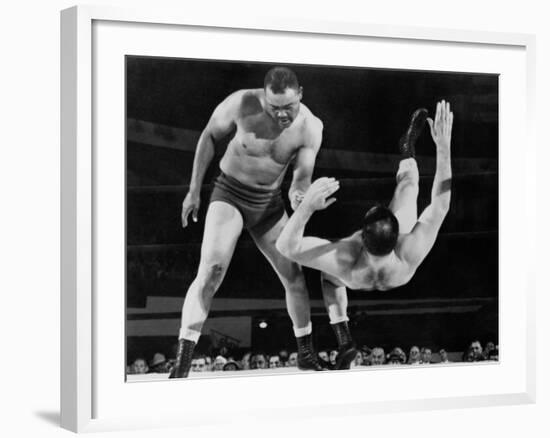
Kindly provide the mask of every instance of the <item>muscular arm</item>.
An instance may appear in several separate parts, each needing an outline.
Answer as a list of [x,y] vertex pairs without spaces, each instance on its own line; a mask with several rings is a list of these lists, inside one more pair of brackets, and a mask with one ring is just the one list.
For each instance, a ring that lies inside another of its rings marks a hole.
[[304,145],[299,150],[296,159],[291,186],[289,190],[289,198],[291,201],[291,206],[295,211],[304,194],[310,186],[315,163],[316,157],[321,145],[323,125],[321,121],[316,118],[312,118],[308,123],[306,129]]
[[190,184],[190,191],[199,192],[201,188],[205,174],[214,156],[215,150],[214,141],[224,137],[234,128],[236,118],[238,114],[239,107],[243,92],[239,91],[230,95],[216,107],[210,118],[199,139],[194,157],[192,174]]
[[303,201],[290,218],[280,235],[276,243],[277,250],[286,257],[301,265],[320,270],[337,277],[342,278],[350,267],[346,260],[351,259],[347,246],[349,242],[342,241],[332,242],[328,240],[316,237],[304,237],[305,227],[315,210],[326,208],[334,202],[336,198],[326,199],[338,189],[338,182],[329,178],[321,178],[311,185],[306,194]]
[[215,151],[214,141],[226,135],[234,128],[236,119],[238,115],[240,104],[244,91],[238,91],[228,97],[216,107],[199,139],[194,158],[192,174],[188,192],[182,204],[181,221],[184,228],[188,225],[188,216],[192,211],[192,217],[195,222],[197,221],[200,202],[200,192],[205,174],[213,158]]
[[400,250],[400,255],[415,269],[424,259],[432,248],[450,205],[452,172],[451,167],[450,150],[451,134],[453,117],[449,104],[443,101],[437,105],[435,123],[429,119],[431,133],[437,148],[436,169],[431,194],[431,203],[423,212],[414,227],[411,233],[403,239]]

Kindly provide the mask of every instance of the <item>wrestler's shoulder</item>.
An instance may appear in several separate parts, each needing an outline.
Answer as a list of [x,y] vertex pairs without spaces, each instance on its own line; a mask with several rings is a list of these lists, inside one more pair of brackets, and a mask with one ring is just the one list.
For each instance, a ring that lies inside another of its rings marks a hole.
[[319,148],[322,140],[323,130],[323,125],[322,121],[311,112],[305,105],[301,104],[301,114],[302,120],[300,126],[300,132],[302,139],[304,145],[309,145],[315,149]]
[[231,106],[237,109],[242,110],[261,107],[261,95],[262,89],[241,89],[235,91],[226,97],[225,102]]
[[300,110],[303,115],[303,126],[308,129],[313,130],[318,130],[322,131],[323,127],[323,123],[321,119],[313,114],[313,113],[305,104],[301,103],[301,107]]
[[360,235],[361,231],[359,231],[349,236],[343,238],[337,241],[337,246],[340,250],[339,252],[341,256],[343,256],[355,260],[360,252],[362,247],[362,241]]

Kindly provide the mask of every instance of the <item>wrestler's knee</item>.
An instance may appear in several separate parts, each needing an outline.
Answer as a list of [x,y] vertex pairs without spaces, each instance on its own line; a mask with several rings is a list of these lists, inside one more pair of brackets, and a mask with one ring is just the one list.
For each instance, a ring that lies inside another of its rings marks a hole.
[[410,158],[401,161],[396,177],[397,184],[399,189],[406,188],[418,188],[419,180],[419,173],[417,165],[416,160],[412,158]]
[[217,290],[221,284],[227,268],[225,264],[221,262],[210,262],[208,263],[201,264],[196,279],[199,290],[204,293],[213,295]]
[[292,263],[286,273],[280,277],[286,290],[291,293],[301,293],[306,291],[306,285],[304,276],[302,271],[299,265]]
[[417,163],[414,158],[410,158],[401,160],[399,166],[397,174],[398,181],[400,178],[405,178],[418,179],[419,173]]

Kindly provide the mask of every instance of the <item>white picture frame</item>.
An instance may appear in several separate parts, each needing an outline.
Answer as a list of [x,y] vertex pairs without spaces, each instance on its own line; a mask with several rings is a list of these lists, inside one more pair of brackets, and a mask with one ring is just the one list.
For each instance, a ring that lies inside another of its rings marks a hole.
[[[100,400],[105,398],[98,382],[102,382],[101,348],[97,320],[101,307],[95,295],[101,282],[98,272],[97,207],[102,201],[96,183],[101,164],[94,150],[96,133],[94,123],[98,121],[96,87],[100,72],[94,62],[101,54],[101,37],[93,28],[99,23],[128,23],[135,29],[141,27],[160,32],[167,28],[182,27],[204,33],[237,30],[241,33],[273,33],[295,37],[322,36],[386,42],[391,45],[406,42],[412,46],[433,43],[437,45],[453,44],[468,50],[480,47],[501,52],[508,50],[520,55],[522,62],[517,66],[525,83],[520,93],[522,121],[515,135],[525,134],[523,149],[527,151],[516,176],[519,194],[535,206],[535,145],[532,126],[534,118],[534,61],[535,39],[532,35],[362,24],[244,16],[227,22],[223,16],[195,14],[191,11],[139,10],[89,6],[77,6],[61,12],[61,238],[61,427],[77,432],[202,424],[211,423],[214,410],[217,423],[232,422],[237,418],[248,417],[275,422],[280,414],[296,418],[329,415],[360,415],[376,412],[393,412],[411,410],[531,403],[535,400],[535,339],[534,279],[527,261],[514,274],[515,284],[520,286],[519,306],[502,304],[501,324],[510,324],[508,315],[518,312],[520,322],[516,328],[525,350],[513,373],[517,383],[512,390],[479,393],[447,394],[420,398],[411,393],[401,398],[390,396],[386,399],[369,399],[361,394],[344,394],[342,400],[329,404],[319,403],[314,392],[296,405],[274,409],[255,406],[252,396],[258,378],[236,379],[249,403],[241,409],[224,411],[218,405],[210,403],[191,412],[182,407],[179,412],[149,406],[149,417],[112,408],[103,416]],[[229,379],[208,379],[212,381],[156,383],[158,391],[181,391],[184,383],[185,391],[200,399],[207,392],[231,383]],[[355,373],[331,373],[331,376],[305,375],[298,381],[312,388],[320,382],[327,387],[350,386],[351,379],[364,378]],[[503,155],[500,165],[504,188],[508,187],[510,161]],[[296,376],[278,376],[277,386],[290,388],[297,384]],[[535,234],[533,229],[524,242],[515,243],[527,251],[534,246]],[[426,370],[397,370],[402,373],[414,373],[415,379],[427,379]],[[132,396],[146,390],[145,385],[133,385]],[[503,353],[502,364],[513,359]],[[489,368],[479,365],[480,374]],[[119,372],[122,385],[124,372]],[[501,239],[508,239],[504,230]]]

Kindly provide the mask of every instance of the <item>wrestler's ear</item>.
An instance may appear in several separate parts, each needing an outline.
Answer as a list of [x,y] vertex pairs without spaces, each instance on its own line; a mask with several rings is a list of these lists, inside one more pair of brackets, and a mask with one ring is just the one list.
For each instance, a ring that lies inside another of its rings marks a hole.
[[299,96],[300,101],[303,97],[303,87],[301,86],[300,85],[298,93],[299,95]]

